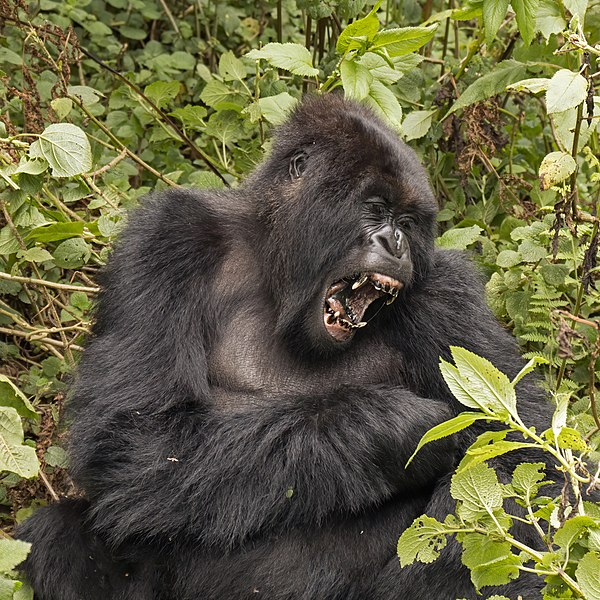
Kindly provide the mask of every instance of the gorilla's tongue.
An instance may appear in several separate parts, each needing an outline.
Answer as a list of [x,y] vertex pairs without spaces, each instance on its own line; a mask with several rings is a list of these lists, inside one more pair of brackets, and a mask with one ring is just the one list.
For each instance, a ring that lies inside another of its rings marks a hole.
[[326,330],[335,340],[344,341],[352,337],[355,329],[364,327],[367,323],[361,319],[372,302],[384,296],[389,296],[388,304],[394,301],[402,285],[399,281],[385,275],[375,273],[371,274],[360,274],[350,280],[344,279],[333,284],[327,291],[324,312],[324,322]]

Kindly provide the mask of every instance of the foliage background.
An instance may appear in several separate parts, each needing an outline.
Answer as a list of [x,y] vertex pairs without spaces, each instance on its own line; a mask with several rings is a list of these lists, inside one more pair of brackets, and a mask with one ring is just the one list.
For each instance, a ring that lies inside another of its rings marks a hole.
[[[61,421],[66,385],[89,330],[97,275],[130,210],[144,194],[171,186],[234,187],[259,161],[269,146],[269,132],[304,93],[341,91],[372,106],[415,148],[426,165],[439,201],[440,245],[470,250],[481,265],[492,309],[515,333],[526,357],[544,356],[549,362],[545,372],[548,389],[569,399],[569,423],[597,450],[600,426],[595,399],[600,349],[597,252],[600,175],[598,129],[600,102],[594,87],[599,83],[600,0],[473,0],[392,0],[374,5],[371,0],[175,0],[42,0],[29,4],[22,0],[0,0],[0,434],[7,450],[0,452],[0,516],[5,534],[38,505],[74,491],[65,472],[64,434]],[[267,43],[297,43],[293,48]]]

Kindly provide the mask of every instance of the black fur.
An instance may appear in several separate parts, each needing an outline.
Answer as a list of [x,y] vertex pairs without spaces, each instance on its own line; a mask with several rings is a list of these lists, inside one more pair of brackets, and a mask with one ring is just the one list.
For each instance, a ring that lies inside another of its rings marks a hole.
[[[522,366],[513,338],[499,326],[485,305],[481,281],[463,254],[433,249],[436,202],[414,153],[368,110],[334,96],[306,99],[277,134],[272,154],[240,188],[225,193],[175,190],[151,197],[134,214],[104,273],[96,323],[71,398],[70,460],[72,477],[86,492],[86,500],[70,500],[39,510],[18,533],[34,545],[24,568],[40,600],[153,600],[164,599],[381,600],[396,598],[439,600],[476,597],[454,543],[437,562],[400,569],[395,552],[398,535],[422,512],[443,518],[454,507],[448,491],[450,474],[464,448],[485,425],[425,447],[406,471],[403,467],[425,430],[461,411],[443,382],[438,367],[439,355],[448,358],[450,345],[463,346],[486,357],[512,377]],[[396,273],[407,284],[396,302],[382,309],[349,343],[335,343],[325,331],[322,310],[326,286],[360,269],[376,236],[364,210],[366,198],[385,197],[394,211],[412,219],[403,232],[410,248],[411,264]],[[526,423],[546,428],[549,408],[536,385],[526,380],[520,387],[520,411]],[[522,578],[501,591],[535,598],[542,580]],[[509,454],[499,460],[500,473],[509,473],[522,456]]]

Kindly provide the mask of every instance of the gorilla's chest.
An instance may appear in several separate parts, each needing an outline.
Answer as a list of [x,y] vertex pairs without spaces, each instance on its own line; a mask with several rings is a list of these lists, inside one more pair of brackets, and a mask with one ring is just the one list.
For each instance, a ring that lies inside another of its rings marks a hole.
[[209,356],[209,378],[211,385],[224,391],[271,395],[285,393],[302,394],[316,392],[326,392],[342,385],[402,385],[404,381],[402,354],[378,343],[356,339],[352,346],[336,355],[309,362],[301,358],[300,353],[277,342],[274,333],[260,321],[241,315],[231,320],[222,332],[214,350]]

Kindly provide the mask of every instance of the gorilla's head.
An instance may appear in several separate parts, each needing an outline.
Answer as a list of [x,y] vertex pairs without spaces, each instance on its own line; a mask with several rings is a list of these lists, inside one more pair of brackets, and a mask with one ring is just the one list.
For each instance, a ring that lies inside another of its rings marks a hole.
[[329,351],[346,347],[356,336],[371,335],[381,318],[370,320],[379,311],[401,310],[402,296],[427,275],[432,253],[437,205],[426,175],[415,154],[395,133],[367,108],[336,95],[306,98],[276,134],[271,155],[247,183],[259,191],[259,212],[267,234],[265,243],[268,255],[265,264],[270,288],[277,305],[279,332],[293,339],[297,349],[307,348]]

